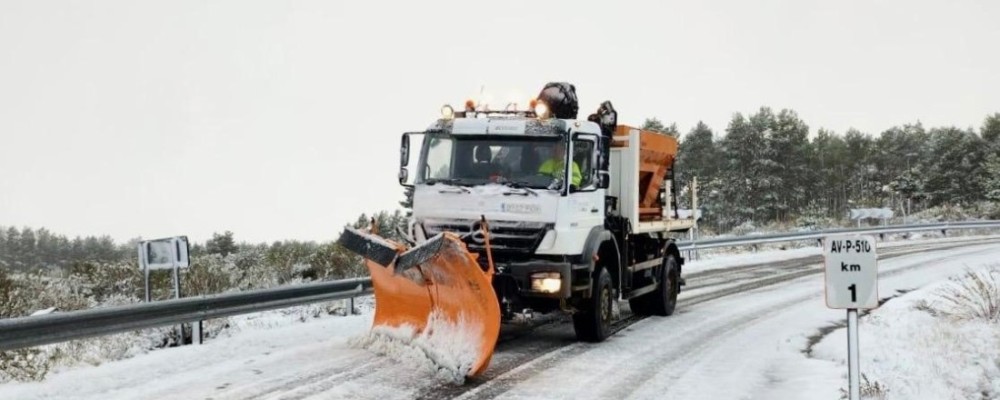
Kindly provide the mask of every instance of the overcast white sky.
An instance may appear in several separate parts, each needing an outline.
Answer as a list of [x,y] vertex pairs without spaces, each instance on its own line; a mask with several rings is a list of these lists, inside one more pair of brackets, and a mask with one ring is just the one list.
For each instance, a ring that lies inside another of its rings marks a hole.
[[622,123],[640,124],[647,116],[678,123],[683,132],[702,119],[721,135],[732,112],[752,112],[762,105],[795,109],[814,131],[821,126],[842,133],[851,126],[874,135],[893,125],[922,120],[926,126],[950,125],[979,127],[986,114],[1000,111],[1000,2],[994,1],[586,1],[409,2],[365,1],[60,1],[4,0],[0,3],[0,225],[41,227],[71,235],[111,235],[118,240],[184,234],[201,241],[216,231],[233,230],[239,240],[334,239],[343,225],[361,213],[395,208],[403,192],[396,182],[399,133],[426,128],[444,102],[459,104],[484,85],[498,100],[518,91],[525,99],[553,79],[575,83],[584,115],[608,98],[616,105]]

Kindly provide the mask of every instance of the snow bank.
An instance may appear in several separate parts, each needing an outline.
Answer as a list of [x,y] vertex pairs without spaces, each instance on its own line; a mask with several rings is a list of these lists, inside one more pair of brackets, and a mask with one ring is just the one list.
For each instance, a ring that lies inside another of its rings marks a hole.
[[480,325],[469,323],[464,316],[453,322],[440,313],[435,311],[428,319],[426,329],[418,331],[416,327],[408,325],[397,327],[376,326],[368,334],[353,338],[350,343],[353,347],[362,348],[391,358],[420,370],[425,370],[437,378],[460,385],[471,370],[479,352],[483,333]]
[[[1000,325],[983,320],[958,320],[938,315],[929,305],[940,301],[943,288],[953,283],[943,282],[911,292],[889,302],[860,320],[861,370],[871,384],[877,383],[885,388],[883,397],[873,396],[868,398],[902,399],[1000,399]],[[846,345],[844,329],[837,329],[814,347],[814,357],[835,361],[846,367]]]
[[[802,241],[802,247],[797,248],[775,249],[752,252],[745,246],[726,248],[720,248],[728,252],[706,253],[706,250],[699,250],[699,258],[695,260],[688,260],[684,266],[684,274],[689,273],[754,264],[773,263],[822,254],[822,249],[813,242],[807,241]],[[971,240],[997,238],[999,235],[984,235],[941,237],[933,237],[925,238],[917,233],[909,238],[903,238],[898,235],[888,235],[887,240],[878,242],[878,248],[883,249],[905,246],[926,244],[931,245],[954,242],[961,242]],[[753,259],[748,262],[747,255],[752,253]],[[682,251],[682,256],[687,257],[687,251]]]
[[[748,260],[746,251],[725,255],[715,254],[709,257],[704,257],[697,260],[687,261],[683,268],[685,274],[699,271],[703,271],[747,265],[750,264],[759,264],[784,261],[812,256],[822,254],[822,249],[814,244],[812,247],[787,250],[774,250],[757,252],[753,253],[752,260]],[[685,251],[682,251],[682,256],[686,256]]]

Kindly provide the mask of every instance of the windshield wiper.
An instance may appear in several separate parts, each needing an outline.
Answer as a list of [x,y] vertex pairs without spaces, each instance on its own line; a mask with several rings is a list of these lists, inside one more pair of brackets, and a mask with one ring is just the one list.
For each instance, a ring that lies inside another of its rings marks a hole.
[[504,195],[509,195],[514,194],[525,195],[530,194],[534,196],[538,196],[537,192],[529,187],[526,182],[520,181],[508,181],[503,183],[513,189],[520,189],[524,192],[516,193],[511,191],[509,192],[505,192]]
[[[428,185],[433,185],[439,183],[450,185],[458,189],[463,193],[472,193],[469,189],[463,186],[463,183],[468,184],[463,179],[459,178],[433,179],[434,178],[424,181]],[[458,192],[443,189],[438,192],[443,193],[460,193]]]

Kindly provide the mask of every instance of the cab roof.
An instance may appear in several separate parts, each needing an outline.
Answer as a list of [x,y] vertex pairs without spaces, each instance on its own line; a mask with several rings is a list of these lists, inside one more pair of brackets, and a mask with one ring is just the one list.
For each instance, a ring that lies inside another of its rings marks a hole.
[[600,135],[601,131],[599,126],[594,122],[582,120],[497,117],[481,117],[474,118],[439,119],[426,130],[430,133],[437,132],[458,135],[520,135],[543,136],[556,136],[563,135],[569,132],[578,133],[588,133]]

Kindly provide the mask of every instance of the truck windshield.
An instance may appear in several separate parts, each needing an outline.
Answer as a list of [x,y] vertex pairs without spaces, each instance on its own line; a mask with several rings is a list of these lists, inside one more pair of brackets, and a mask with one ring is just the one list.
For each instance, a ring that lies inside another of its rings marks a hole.
[[[540,189],[562,189],[567,166],[564,161],[565,143],[557,138],[528,138],[521,136],[507,138],[492,136],[488,139],[451,136],[429,136],[426,144],[427,149],[418,182],[429,183],[441,182],[458,185],[469,186],[491,183],[508,184],[512,186]],[[579,188],[590,183],[593,145],[591,141],[577,140],[574,144],[572,186]]]

